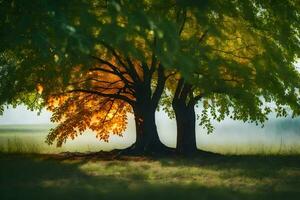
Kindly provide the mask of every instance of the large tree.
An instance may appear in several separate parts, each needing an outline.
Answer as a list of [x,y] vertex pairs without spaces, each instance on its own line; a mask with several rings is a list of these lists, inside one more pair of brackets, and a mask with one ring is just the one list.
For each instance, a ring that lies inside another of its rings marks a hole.
[[[94,57],[96,64],[86,70],[79,66],[74,71],[80,71],[80,76],[74,76],[63,90],[59,92],[56,90],[49,94],[45,94],[45,98],[49,99],[47,104],[50,110],[54,112],[53,121],[60,122],[65,119],[62,123],[51,132],[47,139],[49,143],[56,139],[59,141],[68,137],[72,137],[88,128],[99,132],[100,138],[107,141],[109,130],[120,135],[126,127],[128,113],[133,113],[135,117],[136,131],[136,141],[131,150],[139,152],[148,151],[162,151],[165,147],[160,143],[155,122],[155,111],[158,105],[160,97],[163,91],[165,82],[167,78],[164,73],[162,65],[153,64],[149,66],[145,63],[141,64],[137,61],[134,61],[128,57],[126,59],[114,50],[112,50],[116,60],[109,61],[104,59],[103,53],[101,57]],[[153,78],[158,82],[153,85]],[[44,89],[48,91],[52,91],[48,88]]]
[[[1,30],[1,37],[4,41],[1,50],[4,63],[1,68],[1,104],[16,104],[25,103],[33,109],[47,106],[54,112],[53,121],[62,123],[51,132],[47,140],[49,144],[56,140],[60,146],[68,137],[73,138],[87,128],[90,128],[97,131],[100,138],[107,139],[107,131],[112,131],[118,133],[123,130],[126,123],[126,116],[121,119],[120,128],[104,128],[110,126],[99,122],[107,122],[108,115],[119,110],[135,113],[137,140],[134,147],[140,151],[156,151],[164,148],[159,139],[155,122],[155,111],[164,88],[165,82],[169,75],[164,71],[164,67],[170,67],[178,51],[177,45],[180,39],[169,33],[176,32],[176,20],[169,16],[175,16],[172,2],[142,1],[133,4],[129,1],[78,1],[74,2],[35,1],[31,4],[24,4],[20,0],[2,1]],[[60,99],[59,103],[53,107],[48,101]],[[89,104],[95,105],[96,102],[100,104],[98,108],[90,108]],[[38,86],[44,89],[40,93],[35,91]],[[93,122],[92,117],[99,118],[98,124]],[[8,63],[8,56],[15,63]],[[96,125],[103,127],[104,132],[99,128],[95,128]],[[110,107],[117,107],[111,111]],[[40,12],[31,12],[38,9]]]
[[[274,1],[270,2],[254,1],[208,1],[205,5],[201,2],[186,1],[181,4],[184,13],[181,32],[182,52],[189,54],[194,63],[194,67],[187,69],[178,67],[181,75],[172,81],[170,89],[173,97],[172,104],[175,114],[177,125],[177,151],[181,153],[191,153],[197,150],[196,144],[195,125],[196,120],[195,105],[202,106],[202,113],[199,113],[200,124],[207,128],[208,132],[212,132],[213,128],[210,121],[212,119],[222,120],[227,116],[233,119],[261,123],[265,121],[271,111],[276,112],[278,116],[286,116],[288,112],[297,117],[300,113],[299,85],[300,81],[299,71],[295,68],[294,64],[300,53],[300,32],[299,28],[300,16],[299,1]],[[173,83],[177,82],[176,88]]]
[[[299,76],[292,64],[299,53],[299,3],[291,0],[284,4],[279,1],[270,2],[248,1],[184,1],[179,0],[155,1],[147,0],[134,2],[127,0],[113,1],[95,0],[91,1],[81,0],[75,2],[42,0],[26,4],[19,0],[1,1],[1,66],[0,105],[26,103],[30,108],[35,109],[47,106],[54,111],[53,120],[63,123],[52,131],[47,139],[49,143],[57,140],[59,145],[69,137],[74,137],[87,128],[97,131],[100,138],[106,140],[110,132],[120,134],[126,125],[126,113],[131,112],[135,114],[137,133],[137,142],[135,146],[139,151],[148,151],[159,150],[163,148],[159,140],[155,123],[155,113],[167,79],[171,76],[166,93],[171,92],[172,100],[178,127],[177,147],[179,152],[191,152],[196,149],[195,134],[195,106],[199,100],[203,100],[203,110],[201,124],[212,130],[209,121],[208,110],[213,117],[222,120],[227,114],[235,119],[263,122],[270,110],[267,106],[263,107],[264,102],[276,102],[278,114],[285,114],[286,108],[282,105],[287,105],[298,115],[299,101],[298,96]],[[37,87],[42,88],[43,92],[37,92]],[[98,108],[90,105],[100,104]],[[53,105],[51,101],[60,101]],[[111,126],[116,122],[120,126]]]

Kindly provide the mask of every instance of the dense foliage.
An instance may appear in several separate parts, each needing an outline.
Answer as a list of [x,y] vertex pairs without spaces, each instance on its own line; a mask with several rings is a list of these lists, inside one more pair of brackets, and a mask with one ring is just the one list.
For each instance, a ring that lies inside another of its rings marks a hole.
[[[202,106],[202,111],[199,115],[201,125],[207,128],[208,132],[212,131],[211,119],[223,120],[227,116],[239,120],[263,123],[272,110],[279,116],[285,116],[289,113],[297,117],[300,113],[300,101],[299,97],[300,77],[294,64],[300,53],[300,5],[299,1],[259,1],[253,0],[237,1],[147,0],[140,1],[120,0],[109,1],[99,0],[57,1],[41,0],[26,4],[20,0],[0,1],[0,32],[2,43],[0,50],[0,105],[25,103],[30,109],[39,109],[46,106],[54,113],[52,120],[61,123],[57,128],[52,130],[47,139],[48,143],[58,140],[58,147],[69,138],[73,138],[88,128],[96,131],[100,139],[108,140],[109,133],[121,134],[126,127],[128,113],[134,113],[136,119],[137,135],[144,135],[146,141],[141,142],[141,146],[158,145],[150,135],[157,135],[154,117],[154,113],[160,103],[170,115],[177,118],[179,138],[191,137],[179,131],[195,129],[195,106]],[[189,116],[184,119],[179,116]]]

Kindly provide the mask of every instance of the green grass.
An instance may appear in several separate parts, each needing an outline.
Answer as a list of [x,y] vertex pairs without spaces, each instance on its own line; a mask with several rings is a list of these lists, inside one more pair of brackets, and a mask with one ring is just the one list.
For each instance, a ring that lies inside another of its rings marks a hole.
[[[49,127],[44,125],[36,126],[21,126],[0,126],[0,199],[61,199],[65,200],[72,199],[107,199],[111,200],[118,199],[149,199],[153,200],[168,199],[220,199],[225,200],[238,199],[299,199],[300,193],[300,148],[299,143],[292,145],[283,141],[275,145],[256,144],[252,145],[242,144],[238,146],[232,145],[211,145],[205,150],[213,150],[217,152],[223,152],[236,155],[230,155],[184,159],[180,157],[160,158],[134,157],[110,160],[93,157],[76,157],[68,158],[57,153],[64,151],[100,151],[103,144],[94,139],[92,134],[89,139],[80,138],[74,142],[72,141],[62,148],[49,147],[44,143]],[[237,155],[239,154],[253,154],[251,155]]]
[[44,142],[45,140],[50,128],[54,127],[54,125],[40,124],[30,124],[28,125],[0,125],[0,152],[5,153],[57,153],[69,151],[74,152],[101,151],[99,150],[111,150],[116,147],[116,148],[120,148],[125,145],[126,148],[126,142],[122,143],[116,143],[112,145],[108,143],[97,140],[94,133],[88,132],[80,136],[74,140],[69,139],[66,144],[59,148],[56,147],[55,144],[50,146]]
[[1,188],[0,199],[98,199],[149,199],[153,200],[168,199],[220,199],[224,200],[241,199],[299,199],[300,193],[300,156],[231,156],[201,157],[185,159],[179,157],[165,158],[150,158],[138,157],[124,158],[117,160],[105,160],[97,158],[83,158],[63,159],[61,157],[45,155],[28,155],[0,154],[0,180]]
[[[49,146],[44,142],[50,128],[55,126],[53,125],[38,125],[0,125],[0,152],[9,153],[57,153],[69,151],[72,152],[85,152],[90,151],[111,150],[115,148],[121,149],[131,145],[131,141],[126,140],[126,138],[120,138],[116,136],[117,140],[107,143],[96,139],[94,134],[90,132],[84,134],[73,140],[69,140],[60,148],[56,148],[56,145]],[[229,136],[219,134],[219,139],[228,139],[222,143],[211,140],[204,141],[200,139],[201,144],[200,145],[203,150],[215,152],[223,154],[232,155],[287,155],[296,154],[300,155],[300,137],[285,135],[284,134],[280,137],[276,137],[270,133],[269,137],[267,141],[263,140],[244,142],[240,142],[233,137],[229,143],[228,141]],[[247,137],[250,135],[245,135],[240,138]],[[212,136],[216,136],[215,132]]]
[[[0,126],[0,199],[61,199],[65,200],[72,199],[107,199],[111,200],[118,199],[149,199],[153,200],[168,199],[220,199],[225,200],[238,199],[299,199],[300,193],[300,148],[299,143],[292,145],[283,141],[276,146],[261,144],[236,146],[228,144],[214,146],[210,144],[206,150],[228,153],[224,156],[200,157],[185,159],[180,157],[162,158],[134,157],[110,160],[93,157],[76,157],[68,158],[57,153],[64,151],[94,151],[101,150],[103,144],[95,140],[86,140],[82,138],[72,141],[62,148],[49,147],[43,142],[49,128],[48,126],[29,126]],[[253,154],[251,155],[237,155],[239,154]]]

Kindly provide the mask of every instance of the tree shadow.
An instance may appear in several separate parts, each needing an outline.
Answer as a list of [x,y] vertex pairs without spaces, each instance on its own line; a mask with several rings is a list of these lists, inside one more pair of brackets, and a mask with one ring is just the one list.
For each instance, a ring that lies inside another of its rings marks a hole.
[[266,199],[298,199],[300,194],[300,159],[299,155],[257,155],[223,156],[219,155],[214,157],[196,157],[188,159],[183,158],[175,159],[170,159],[166,158],[161,160],[162,166],[169,167],[197,167],[220,172],[219,177],[224,180],[247,179],[255,183],[268,182],[268,184],[262,184],[256,187],[257,191],[253,191],[252,195],[257,199],[261,198]]
[[[233,188],[218,186],[203,185],[196,183],[190,183],[150,182],[146,175],[148,171],[148,165],[139,165],[142,169],[137,169],[132,166],[123,164],[125,161],[113,161],[102,169],[114,171],[113,167],[122,166],[124,171],[129,175],[123,176],[107,173],[99,174],[87,173],[81,168],[88,160],[59,160],[51,158],[49,159],[39,156],[31,156],[9,155],[0,155],[0,182],[1,188],[0,199],[62,199],[66,200],[71,199],[108,199],[112,200],[117,199],[153,199],[157,200],[164,199],[220,199],[224,200],[235,199],[298,199],[300,193],[296,191],[286,192],[266,193],[259,191],[254,191],[250,193],[238,191]],[[192,166],[209,166],[218,169],[217,165],[220,164],[220,167],[225,167],[232,162],[234,168],[239,161],[234,160],[238,158],[230,158],[231,162],[220,163],[221,160],[213,162],[212,160],[203,162],[171,159],[157,160],[164,166],[172,166],[177,167],[189,165]],[[95,167],[101,167],[99,163],[95,161]]]
[[261,175],[259,171],[264,172],[265,170],[266,176],[271,176],[280,170],[285,169],[296,169],[300,170],[300,155],[274,155],[270,156],[256,155],[233,155],[229,156],[225,155],[218,155],[216,156],[204,157],[198,156],[190,158],[185,158],[179,157],[175,158],[168,158],[160,159],[161,164],[164,166],[172,166],[176,167],[180,166],[199,167],[205,167],[217,170],[236,169],[243,171],[245,176],[252,177],[254,178]]

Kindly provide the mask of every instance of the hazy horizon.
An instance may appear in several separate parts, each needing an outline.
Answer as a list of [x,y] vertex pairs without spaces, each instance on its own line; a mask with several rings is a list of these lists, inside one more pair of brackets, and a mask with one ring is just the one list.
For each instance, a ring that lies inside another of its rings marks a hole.
[[[253,147],[279,148],[279,145],[294,146],[300,147],[300,118],[293,119],[287,118],[282,118],[276,119],[272,117],[269,121],[265,123],[265,127],[257,126],[254,124],[235,121],[228,119],[221,122],[213,122],[215,128],[214,132],[208,135],[199,125],[199,120],[196,125],[196,136],[198,148],[214,151],[221,151],[232,152],[237,151],[241,153],[245,147],[249,148],[249,146]],[[10,128],[21,124],[26,125],[26,127],[34,126],[34,124],[46,125],[47,124],[51,125],[50,119],[51,113],[44,110],[39,116],[36,112],[27,110],[25,106],[19,106],[14,109],[10,107],[4,111],[3,116],[0,117],[0,127],[8,126]],[[85,144],[97,146],[101,149],[124,148],[135,142],[135,126],[132,114],[130,116],[127,130],[123,133],[123,137],[115,136],[114,135],[110,137],[110,142],[107,143],[97,140],[94,134],[90,130],[73,141],[71,139],[67,141],[67,145],[75,146],[82,142]],[[176,121],[169,119],[166,113],[162,112],[156,112],[156,119],[159,136],[162,142],[168,146],[172,147],[176,147]],[[47,136],[47,131],[46,128],[43,132],[43,137]]]

